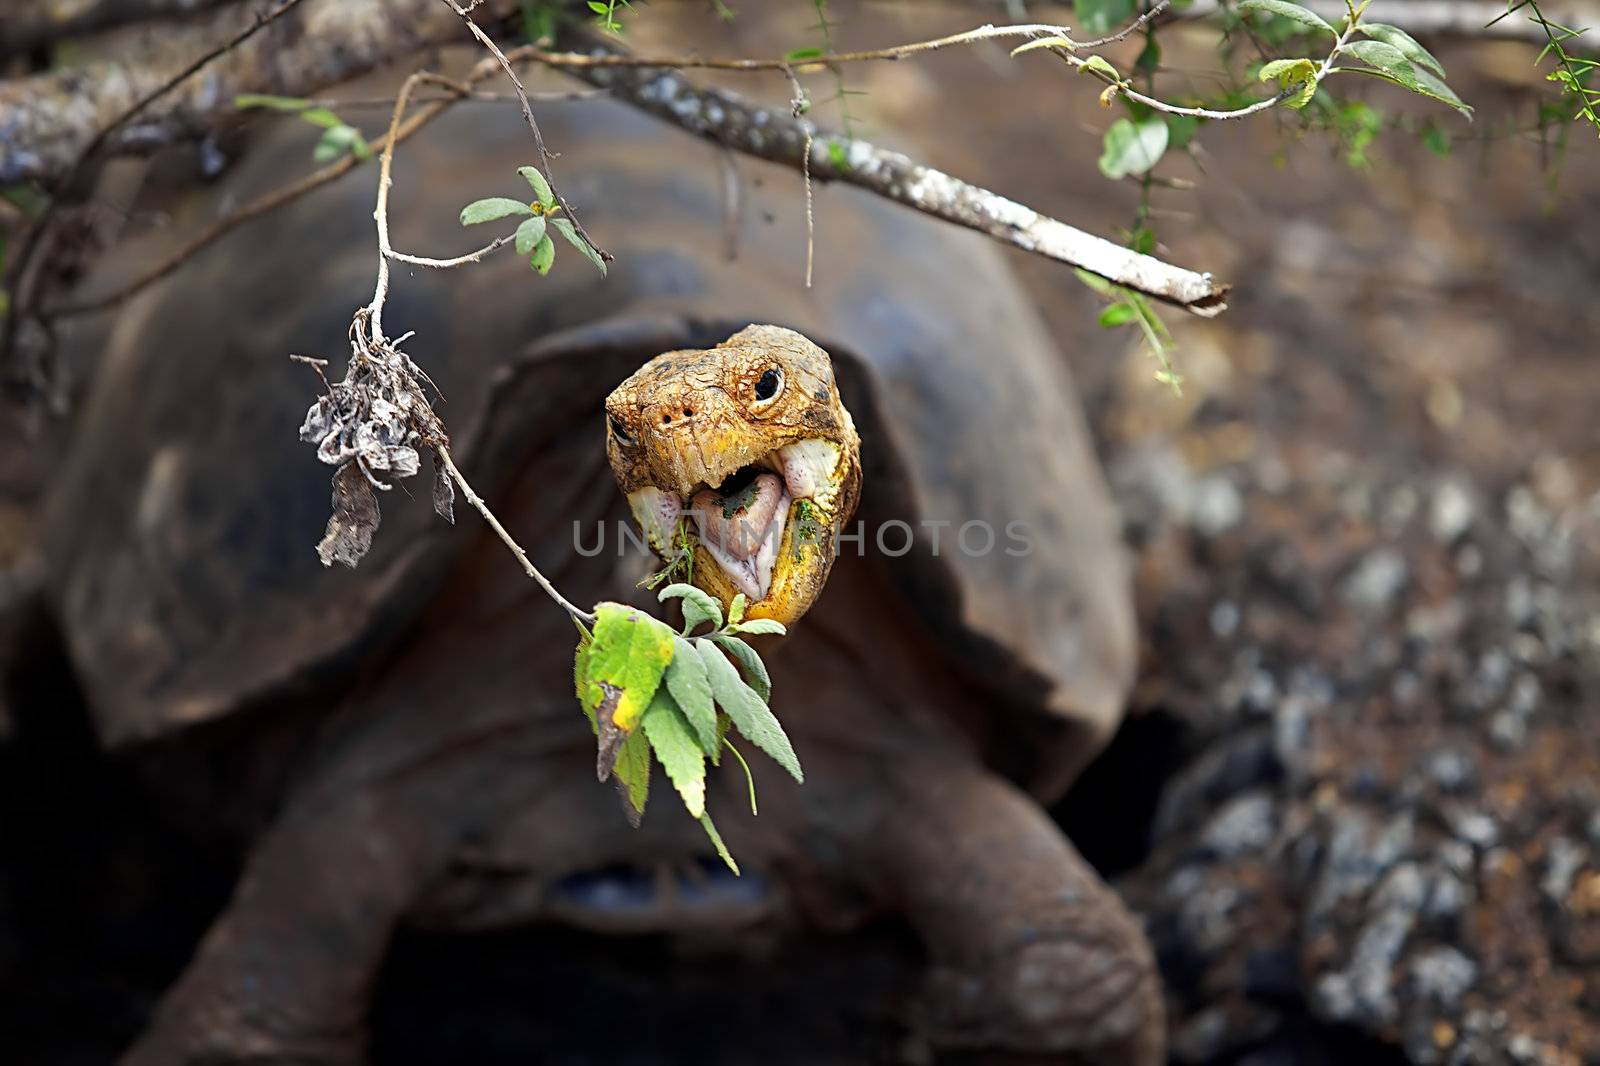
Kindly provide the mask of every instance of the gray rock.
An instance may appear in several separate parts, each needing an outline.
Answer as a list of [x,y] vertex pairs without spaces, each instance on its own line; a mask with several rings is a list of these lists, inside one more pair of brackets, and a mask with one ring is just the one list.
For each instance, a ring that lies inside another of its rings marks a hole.
[[1203,846],[1221,858],[1228,859],[1262,850],[1272,841],[1275,829],[1274,796],[1263,790],[1256,790],[1236,797],[1223,806],[1205,827],[1201,838]]
[[1556,907],[1564,906],[1576,874],[1585,864],[1588,853],[1586,848],[1565,836],[1558,836],[1551,840],[1546,849],[1544,874],[1540,882],[1541,891],[1549,902]]
[[1397,549],[1385,547],[1373,551],[1363,558],[1346,578],[1342,587],[1343,598],[1353,606],[1375,611],[1387,608],[1404,587],[1409,575],[1408,565],[1404,557]]
[[1429,528],[1435,539],[1443,543],[1453,543],[1466,533],[1472,525],[1476,508],[1473,497],[1468,487],[1461,481],[1452,479],[1441,483],[1435,490],[1431,501],[1429,515]]
[[1427,948],[1416,953],[1409,962],[1410,978],[1417,992],[1442,1008],[1453,1009],[1458,1006],[1462,997],[1476,981],[1478,967],[1472,960],[1454,947],[1441,945]]

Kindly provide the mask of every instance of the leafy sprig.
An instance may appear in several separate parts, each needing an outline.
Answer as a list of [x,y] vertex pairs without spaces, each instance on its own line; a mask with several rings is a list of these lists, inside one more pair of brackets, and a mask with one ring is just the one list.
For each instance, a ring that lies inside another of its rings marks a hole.
[[727,738],[733,730],[774,759],[798,782],[805,778],[791,742],[769,707],[771,680],[757,652],[743,638],[752,635],[785,633],[783,625],[770,619],[746,619],[744,595],[735,596],[725,619],[719,602],[692,585],[678,582],[660,590],[659,601],[680,600],[684,621],[680,631],[635,608],[612,602],[597,604],[593,630],[582,627],[573,667],[577,697],[598,738],[597,777],[616,780],[630,819],[637,825],[649,797],[652,752],[692,817],[699,821],[721,857],[736,874],[740,871],[706,810],[706,764],[720,765],[722,749],[732,750],[747,780],[753,815],[758,807],[751,769]]
[[571,220],[560,216],[561,206],[544,175],[534,166],[522,166],[517,171],[530,186],[536,197],[528,203],[508,197],[490,197],[471,202],[460,211],[460,222],[464,227],[511,217],[523,217],[513,236],[518,254],[529,259],[530,268],[541,275],[546,275],[554,264],[555,246],[549,234],[552,229],[580,251],[605,276],[607,267],[601,255],[582,235]]
[[1545,31],[1547,43],[1540,51],[1536,63],[1541,63],[1547,58],[1555,56],[1557,66],[1546,78],[1560,85],[1563,95],[1570,102],[1573,120],[1584,119],[1600,132],[1600,113],[1595,109],[1600,102],[1600,90],[1589,85],[1600,66],[1600,61],[1574,56],[1565,50],[1564,43],[1585,34],[1586,30],[1569,27],[1549,19],[1543,14],[1536,0],[1511,0],[1504,18],[1526,8],[1529,19]]

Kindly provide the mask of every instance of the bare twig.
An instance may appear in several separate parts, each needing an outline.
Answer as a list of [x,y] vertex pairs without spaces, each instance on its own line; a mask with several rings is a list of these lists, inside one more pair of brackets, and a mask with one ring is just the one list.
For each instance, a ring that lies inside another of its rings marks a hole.
[[70,193],[87,165],[110,137],[151,104],[218,58],[234,49],[300,4],[304,0],[281,0],[279,6],[254,18],[250,24],[195,59],[177,73],[141,96],[94,135],[75,156],[56,185],[58,194],[48,199],[41,214],[27,234],[12,270],[14,312],[6,317],[3,332],[0,336],[0,352],[12,352],[16,341],[18,324],[28,318],[36,302],[41,251],[50,235],[62,197]]
[[[211,223],[138,276],[109,292],[49,306],[43,312],[44,318],[53,319],[90,313],[111,307],[171,273],[200,251],[244,223],[267,214],[339,178],[359,166],[361,161],[353,155],[348,155],[296,181],[262,196]],[[433,99],[403,122],[393,133],[393,144],[403,142],[441,114],[456,100],[453,96]],[[487,60],[466,79],[466,85],[482,80],[497,69],[492,60]],[[387,133],[368,144],[375,155],[391,143],[391,135]]]
[[441,446],[435,450],[444,466],[471,506],[475,508],[486,522],[517,559],[528,576],[538,583],[542,590],[572,617],[591,625],[595,624],[595,616],[579,608],[564,597],[554,586],[530,561],[527,553],[509,533],[480,496],[476,493],[455,464],[447,446]]
[[[1039,255],[1088,270],[1121,285],[1206,317],[1223,310],[1228,287],[1213,280],[1210,275],[1186,270],[1077,229],[1002,196],[862,140],[819,132],[813,124],[780,111],[757,107],[730,93],[698,87],[673,71],[651,73],[619,67],[585,67],[576,72],[587,81],[610,89],[615,96],[720,145],[803,172],[808,166],[814,180],[845,182]],[[808,133],[814,140],[813,150],[806,151]]]

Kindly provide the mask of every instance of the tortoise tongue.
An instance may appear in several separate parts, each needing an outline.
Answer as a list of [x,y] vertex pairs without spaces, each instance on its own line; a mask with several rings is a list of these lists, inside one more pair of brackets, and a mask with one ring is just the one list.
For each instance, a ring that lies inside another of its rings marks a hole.
[[744,562],[757,555],[768,533],[784,494],[783,480],[771,473],[763,473],[742,489],[724,496],[711,490],[701,490],[691,501],[692,512],[702,538],[732,558]]

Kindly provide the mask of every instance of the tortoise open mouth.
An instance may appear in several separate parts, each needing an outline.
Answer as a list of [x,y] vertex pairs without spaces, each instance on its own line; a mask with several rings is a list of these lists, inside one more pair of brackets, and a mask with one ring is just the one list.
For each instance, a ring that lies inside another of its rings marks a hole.
[[629,498],[637,517],[656,549],[669,551],[684,519],[683,533],[694,537],[733,586],[753,604],[767,598],[787,540],[792,555],[807,541],[814,542],[820,533],[819,512],[832,510],[841,480],[839,446],[823,439],[810,439],[779,448],[728,472],[713,484],[707,480],[664,488],[651,486],[634,492]]

